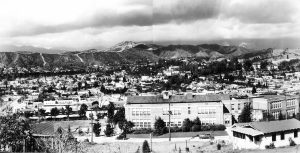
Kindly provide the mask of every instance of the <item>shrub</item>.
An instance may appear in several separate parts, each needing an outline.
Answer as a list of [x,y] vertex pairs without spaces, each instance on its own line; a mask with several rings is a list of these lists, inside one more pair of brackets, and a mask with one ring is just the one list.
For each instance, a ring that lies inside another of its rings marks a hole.
[[217,150],[221,150],[221,144],[218,143],[217,146]]
[[273,142],[269,144],[271,145],[268,146],[268,148],[266,146],[266,149],[270,149],[274,149],[275,147],[274,143]]
[[201,126],[199,125],[193,125],[192,127],[192,131],[195,132],[201,131]]
[[114,129],[110,126],[112,125],[108,124],[106,126],[106,130],[104,131],[105,135],[109,137],[112,136],[112,135],[114,131]]
[[150,153],[150,148],[148,143],[146,139],[143,143],[142,148],[142,152],[145,153]]
[[126,139],[126,134],[125,133],[121,133],[120,135],[115,138],[118,140],[122,140]]
[[295,146],[296,144],[292,138],[289,138],[289,145],[291,146]]
[[133,131],[132,134],[150,134],[152,131],[153,133],[152,129],[137,129]]
[[190,128],[186,126],[182,126],[181,130],[182,128],[182,132],[189,132],[190,130]]

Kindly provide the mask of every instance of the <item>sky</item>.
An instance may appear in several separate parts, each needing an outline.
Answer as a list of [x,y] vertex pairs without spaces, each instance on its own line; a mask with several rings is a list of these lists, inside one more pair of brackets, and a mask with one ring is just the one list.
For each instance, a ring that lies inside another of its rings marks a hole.
[[258,40],[269,40],[263,45],[276,46],[280,41],[282,47],[299,47],[300,33],[300,0],[0,0],[0,45],[33,46],[47,48],[57,48],[80,49],[99,48],[108,47],[123,41],[151,42],[158,43],[184,43],[217,42],[225,44],[229,43],[243,43],[243,41],[254,42],[261,42]]

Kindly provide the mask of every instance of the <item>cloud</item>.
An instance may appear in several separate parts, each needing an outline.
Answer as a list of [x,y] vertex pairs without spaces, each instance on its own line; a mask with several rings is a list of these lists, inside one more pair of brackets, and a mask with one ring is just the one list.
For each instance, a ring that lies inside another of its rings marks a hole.
[[153,16],[154,24],[159,24],[173,22],[177,23],[190,22],[198,20],[208,19],[210,18],[214,18],[218,16],[220,12],[220,7],[221,1],[219,0],[163,0],[165,1],[158,0],[154,0],[153,7]]
[[193,41],[204,41],[220,39],[240,39],[290,37],[300,37],[300,1],[296,0],[110,0],[108,1],[102,0],[9,0],[0,0],[0,43],[30,45],[52,47],[93,48],[93,46],[109,46],[124,40],[147,41],[178,41],[182,42]]
[[279,23],[294,22],[294,15],[298,12],[299,12],[297,7],[300,3],[294,0],[242,0],[244,1],[236,0],[230,0],[226,2],[228,3],[223,3],[222,8],[222,13],[221,15],[226,18],[235,18],[241,21],[241,22],[250,23]]

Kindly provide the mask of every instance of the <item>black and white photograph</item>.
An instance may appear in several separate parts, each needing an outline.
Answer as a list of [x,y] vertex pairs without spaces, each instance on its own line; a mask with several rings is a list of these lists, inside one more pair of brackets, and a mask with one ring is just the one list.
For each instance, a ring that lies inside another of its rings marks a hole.
[[300,153],[300,0],[0,0],[0,153],[187,153]]

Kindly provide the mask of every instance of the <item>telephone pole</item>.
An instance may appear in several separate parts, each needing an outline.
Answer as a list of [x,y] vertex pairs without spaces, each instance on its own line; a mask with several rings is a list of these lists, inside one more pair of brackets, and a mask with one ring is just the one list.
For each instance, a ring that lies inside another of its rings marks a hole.
[[171,129],[170,125],[171,121],[170,123],[171,117],[171,115],[172,113],[170,109],[170,100],[169,103],[169,126],[168,124],[169,128],[169,141],[171,141]]

